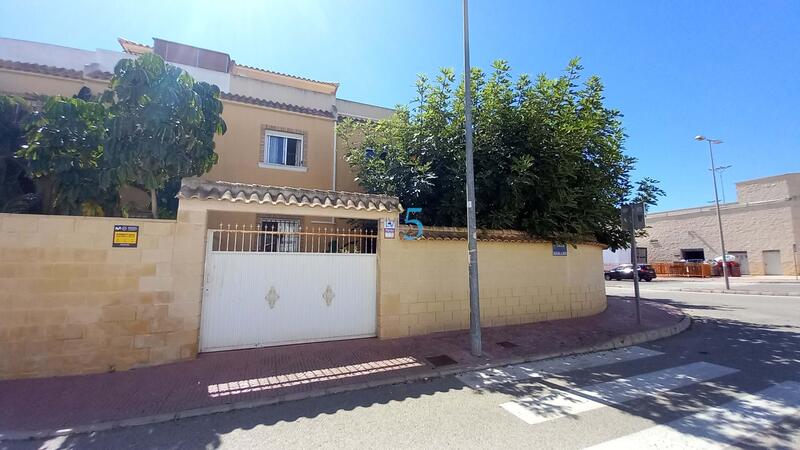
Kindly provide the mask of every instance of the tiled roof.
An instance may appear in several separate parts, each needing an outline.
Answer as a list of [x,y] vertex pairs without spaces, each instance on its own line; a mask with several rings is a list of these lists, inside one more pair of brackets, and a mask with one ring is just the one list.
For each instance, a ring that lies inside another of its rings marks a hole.
[[151,51],[153,47],[145,44],[140,43],[123,38],[119,37],[117,39],[120,44],[125,52],[129,52],[129,50],[126,46],[136,46],[144,48],[151,49]]
[[181,199],[192,199],[226,201],[235,202],[295,206],[374,211],[403,211],[398,198],[389,196],[335,191],[236,183],[221,181],[208,181],[197,178],[185,178],[177,197]]
[[74,79],[83,79],[83,72],[81,71],[45,65],[6,60],[0,59],[0,68],[5,69],[28,72],[38,73]]
[[97,70],[86,74],[82,71],[32,63],[27,63],[0,59],[0,69],[6,69],[25,72],[36,73],[73,79],[80,79],[90,78],[106,80],[110,80],[113,75],[112,73]]
[[[88,78],[92,79],[109,80],[112,78],[113,74],[109,72],[99,71],[95,71],[85,74],[81,71],[70,69],[44,65],[5,60],[0,59],[0,69],[6,69],[25,72],[36,73],[67,78],[80,80]],[[306,114],[329,118],[334,118],[334,112],[328,111],[262,99],[224,92],[223,92],[219,95],[221,99],[256,105],[271,108]]]
[[290,104],[272,101],[253,97],[225,92],[221,92],[220,96],[222,99],[272,108],[279,109],[306,114],[319,116],[329,118],[333,118],[335,117],[333,112],[324,110],[306,107]]
[[321,81],[280,72],[264,69],[246,65],[239,64],[233,61],[234,65],[240,67],[258,71],[276,75],[282,76],[299,80],[328,85],[338,87],[340,83]]
[[[260,68],[247,65],[239,64],[234,61],[232,61],[234,65],[240,67],[267,73],[310,82],[324,84],[338,87],[339,83],[321,81],[275,71]],[[128,51],[126,45],[142,47],[142,48],[153,49],[152,46],[140,43],[119,37],[118,41],[125,51]]]
[[[503,230],[477,229],[477,238],[479,241],[496,242],[519,242],[542,243],[550,243],[550,240],[534,237],[523,231],[513,230]],[[467,229],[460,227],[443,227],[423,226],[423,235],[418,240],[462,241],[467,241]],[[401,234],[409,234],[413,235],[417,231],[416,227],[402,225],[399,230]],[[595,245],[604,247],[606,246],[591,241],[581,242],[584,245]]]

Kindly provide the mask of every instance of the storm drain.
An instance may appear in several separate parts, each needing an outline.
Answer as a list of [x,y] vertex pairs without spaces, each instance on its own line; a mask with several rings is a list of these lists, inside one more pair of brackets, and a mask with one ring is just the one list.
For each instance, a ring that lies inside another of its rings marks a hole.
[[509,341],[502,341],[496,343],[497,345],[502,347],[505,348],[515,348],[519,345]]
[[443,366],[452,365],[457,363],[457,361],[448,356],[443,354],[444,355],[439,355],[427,357],[424,358],[435,367],[439,367]]

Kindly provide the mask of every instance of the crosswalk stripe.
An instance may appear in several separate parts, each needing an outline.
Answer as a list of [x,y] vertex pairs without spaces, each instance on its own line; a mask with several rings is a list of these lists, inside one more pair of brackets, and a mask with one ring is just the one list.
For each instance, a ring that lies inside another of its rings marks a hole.
[[489,386],[511,382],[529,378],[538,377],[549,374],[557,374],[582,369],[635,360],[648,357],[662,355],[663,353],[641,347],[634,346],[626,348],[577,356],[564,357],[498,368],[487,369],[463,374],[456,377],[463,383],[475,389],[485,388]]
[[744,394],[738,399],[662,425],[658,425],[638,432],[591,447],[591,449],[643,449],[648,448],[671,449],[711,449],[724,448],[741,440],[746,437],[755,435],[784,418],[800,414],[800,383],[792,381],[778,384],[753,394]]
[[680,366],[597,384],[582,388],[570,388],[564,391],[558,391],[549,396],[527,397],[502,404],[503,408],[529,424],[535,424],[604,407],[610,405],[620,404],[632,400],[664,392],[738,372],[736,369],[705,362],[697,362]]

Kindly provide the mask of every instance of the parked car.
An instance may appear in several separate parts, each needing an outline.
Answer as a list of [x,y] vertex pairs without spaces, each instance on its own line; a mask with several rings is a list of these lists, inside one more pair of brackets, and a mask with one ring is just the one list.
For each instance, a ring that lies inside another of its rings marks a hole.
[[[610,270],[605,271],[605,280],[612,280],[633,279],[633,264],[624,264]],[[639,279],[649,282],[656,278],[656,272],[652,266],[645,264],[638,264],[638,273]]]

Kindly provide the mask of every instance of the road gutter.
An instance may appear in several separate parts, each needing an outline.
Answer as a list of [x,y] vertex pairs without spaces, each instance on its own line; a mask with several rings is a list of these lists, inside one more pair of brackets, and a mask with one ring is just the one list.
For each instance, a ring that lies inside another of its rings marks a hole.
[[279,404],[294,401],[344,393],[378,387],[423,381],[456,375],[467,372],[544,360],[560,357],[605,351],[636,345],[669,337],[684,332],[693,322],[688,314],[684,313],[682,319],[673,325],[652,330],[643,331],[613,338],[602,343],[567,350],[527,357],[508,358],[478,365],[458,365],[422,373],[338,386],[304,392],[296,392],[274,397],[185,410],[176,412],[103,422],[63,429],[49,429],[34,431],[0,431],[0,442],[16,440],[42,439],[69,435],[108,431],[113,429],[162,423],[175,420]]

